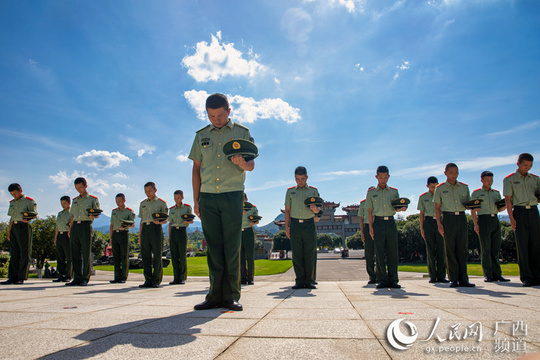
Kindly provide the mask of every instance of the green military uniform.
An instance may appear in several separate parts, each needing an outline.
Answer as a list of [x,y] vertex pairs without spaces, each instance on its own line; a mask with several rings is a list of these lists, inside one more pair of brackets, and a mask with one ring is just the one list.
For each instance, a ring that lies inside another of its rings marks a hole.
[[496,202],[502,199],[499,190],[491,189],[487,190],[482,187],[473,191],[471,195],[471,200],[482,199],[480,210],[476,212],[479,229],[479,237],[481,248],[481,262],[484,275],[487,278],[499,279],[502,275],[499,260],[500,250],[502,238],[501,237],[501,230]]
[[70,210],[63,210],[58,213],[56,220],[56,226],[57,234],[56,241],[57,265],[57,269],[60,280],[64,280],[71,279],[72,275],[72,258],[69,231],[69,227],[72,215]]
[[367,210],[365,206],[365,199],[360,202],[358,213],[358,216],[362,218],[364,224],[363,228],[364,240],[364,250],[366,262],[366,269],[369,276],[369,281],[376,282],[375,259],[375,254],[374,243],[369,231],[369,219]]
[[91,208],[100,208],[98,197],[88,194],[84,196],[76,196],[73,200],[70,212],[73,216],[73,221],[70,236],[70,242],[72,255],[73,273],[73,280],[77,283],[84,282],[88,282],[90,278],[91,266],[92,227],[93,219],[88,216],[87,210]]
[[223,144],[232,139],[243,139],[253,141],[248,128],[233,122],[229,120],[220,130],[211,124],[197,131],[189,156],[190,160],[201,161],[200,175],[201,179],[199,206],[203,231],[208,245],[207,258],[209,269],[210,288],[205,300],[217,303],[232,300],[238,301],[240,297],[240,254],[243,207],[243,196],[245,176],[245,171],[227,159],[223,151]]
[[111,213],[111,223],[113,227],[112,230],[111,243],[113,256],[114,270],[114,281],[126,281],[129,273],[129,228],[122,228],[121,220],[126,220],[135,221],[135,214],[131,208],[125,207],[123,209],[117,208],[113,209]]
[[314,219],[315,215],[311,209],[305,205],[304,201],[310,197],[320,197],[317,188],[307,185],[302,188],[294,186],[287,189],[285,201],[285,206],[289,206],[291,210],[290,215],[290,235],[293,265],[296,277],[295,282],[297,286],[313,285],[315,278],[315,270],[317,254],[317,233]]
[[399,282],[397,270],[399,260],[397,227],[393,217],[396,211],[390,202],[399,198],[398,189],[387,186],[383,189],[378,186],[367,193],[365,207],[367,210],[372,209],[373,221],[374,244],[377,261],[376,264],[376,269],[377,282],[384,284],[396,284]]
[[503,196],[512,196],[512,203],[513,209],[507,209],[507,211],[513,211],[513,215],[516,222],[516,229],[515,233],[518,256],[518,261],[520,272],[520,280],[529,282],[540,286],[540,219],[538,209],[538,200],[534,194],[540,190],[540,178],[536,175],[529,173],[523,176],[517,172],[508,175],[503,181]]
[[10,219],[11,225],[9,246],[10,248],[10,261],[8,269],[8,278],[10,282],[15,282],[27,280],[32,248],[32,228],[30,224],[23,222],[23,215],[20,213],[27,211],[36,211],[37,206],[35,201],[31,198],[23,195],[18,200],[14,199],[10,201],[8,215],[12,218]]
[[424,212],[424,218],[423,227],[426,245],[427,261],[429,275],[431,280],[436,281],[446,280],[446,256],[443,238],[438,230],[437,222],[435,216],[435,204],[433,201],[434,194],[432,194],[428,191],[420,195],[418,202],[417,209]]
[[178,283],[184,282],[187,278],[187,260],[186,256],[187,244],[187,228],[190,223],[184,223],[183,214],[192,214],[192,210],[191,205],[182,203],[180,207],[175,205],[169,208],[169,215],[170,229],[169,239],[172,265],[174,278],[173,282]]
[[447,181],[438,185],[435,191],[433,200],[435,204],[441,204],[441,209],[442,223],[444,231],[444,238],[446,251],[449,280],[452,282],[468,283],[467,265],[468,253],[468,238],[467,221],[464,203],[470,200],[470,195],[468,185],[459,181],[453,186]]
[[242,221],[242,235],[240,263],[241,263],[241,279],[243,283],[253,282],[254,278],[255,265],[254,262],[255,248],[255,244],[253,226],[250,221],[249,218],[250,215],[258,215],[258,210],[254,204],[253,207],[244,214]]
[[146,199],[140,202],[139,217],[141,220],[141,234],[140,238],[142,259],[143,263],[143,272],[145,279],[145,284],[150,285],[158,285],[162,282],[163,272],[162,254],[163,252],[163,230],[161,224],[155,224],[152,215],[154,213],[168,213],[168,209],[165,201],[156,196],[152,200]]

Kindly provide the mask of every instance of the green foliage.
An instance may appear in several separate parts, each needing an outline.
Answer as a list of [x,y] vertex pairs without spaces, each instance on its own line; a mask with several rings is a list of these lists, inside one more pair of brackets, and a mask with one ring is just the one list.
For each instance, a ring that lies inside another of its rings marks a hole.
[[5,222],[0,222],[0,249],[5,247],[9,247],[9,243],[7,241],[7,234],[9,226],[9,223]]
[[36,268],[41,269],[43,266],[46,259],[55,259],[56,254],[54,241],[56,226],[56,216],[48,216],[44,219],[36,219],[31,224],[33,233],[32,250],[32,258],[36,259]]
[[320,249],[321,248],[333,249],[333,246],[334,242],[331,236],[327,233],[317,234],[317,245]]
[[92,253],[94,254],[94,258],[97,259],[103,256],[106,248],[109,243],[109,234],[102,234],[101,232],[97,231],[92,231]]
[[346,242],[346,244],[347,248],[351,249],[355,249],[355,250],[364,248],[363,241],[362,243],[361,237],[361,233],[359,230],[357,233],[351,236],[347,237]]
[[398,246],[400,257],[406,261],[416,261],[420,259],[425,259],[426,252],[425,243],[421,236],[419,218],[417,217],[409,216],[407,220],[398,222]]
[[290,240],[286,235],[285,231],[281,230],[274,235],[273,240],[273,250],[276,251],[282,250],[287,252],[291,250],[291,245]]

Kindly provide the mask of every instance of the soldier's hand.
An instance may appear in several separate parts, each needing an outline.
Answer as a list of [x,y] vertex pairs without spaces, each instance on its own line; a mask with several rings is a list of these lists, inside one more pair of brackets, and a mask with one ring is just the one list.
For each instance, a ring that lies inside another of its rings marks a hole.
[[316,204],[312,204],[311,203],[310,208],[313,213],[318,213],[320,211],[318,206],[314,205]]
[[286,235],[290,240],[290,228],[286,228],[285,232],[286,230]]
[[424,241],[426,241],[424,230],[421,228],[421,235]]
[[235,164],[241,167],[245,165],[246,163],[245,159],[240,155],[238,154],[231,157],[231,161]]
[[405,211],[407,210],[407,206],[405,206],[403,207],[397,208],[396,211],[398,212]]
[[510,222],[511,226],[514,231],[516,230],[517,224],[516,220],[514,218],[510,220]]
[[199,203],[197,200],[194,205],[194,206],[193,210],[196,216],[200,218],[200,214]]
[[315,222],[319,222],[320,221],[320,217],[315,217],[314,220]]
[[479,233],[479,226],[480,225],[476,224],[475,223],[474,230],[477,234],[477,235],[481,235]]
[[138,242],[139,246],[141,246],[141,239],[139,235]]
[[365,242],[365,236],[363,232],[361,232],[361,240],[364,244]]
[[374,238],[374,231],[372,227],[370,227],[369,231],[370,235],[372,238],[373,240]]
[[442,225],[439,225],[438,228],[438,230],[442,237],[443,236],[444,238],[444,229]]

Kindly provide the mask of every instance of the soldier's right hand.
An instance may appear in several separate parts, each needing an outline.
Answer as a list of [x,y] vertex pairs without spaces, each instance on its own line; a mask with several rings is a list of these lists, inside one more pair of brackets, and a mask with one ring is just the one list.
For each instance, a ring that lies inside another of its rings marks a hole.
[[286,231],[286,235],[290,240],[290,228],[288,228],[284,231]]
[[193,210],[196,216],[200,218],[199,202],[195,202]]
[[439,225],[438,228],[438,230],[442,237],[443,236],[444,238],[444,229],[442,225]]

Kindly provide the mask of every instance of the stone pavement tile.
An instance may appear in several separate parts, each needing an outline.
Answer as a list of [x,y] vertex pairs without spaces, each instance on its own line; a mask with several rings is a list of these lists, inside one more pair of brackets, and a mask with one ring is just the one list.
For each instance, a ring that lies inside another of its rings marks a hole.
[[339,308],[329,309],[295,309],[279,308],[271,311],[266,317],[266,319],[285,319],[314,320],[344,320],[351,319],[349,320],[360,319],[360,316],[356,310],[352,309],[343,309]]
[[359,339],[374,338],[373,334],[362,320],[312,320],[286,319],[272,319],[266,318],[261,320],[243,336],[256,337],[273,337],[296,338],[340,338]]
[[[62,350],[66,348],[77,346],[110,334],[106,332],[90,331],[62,330],[40,329],[15,329],[3,329],[0,339],[0,356],[4,359],[33,359]],[[21,344],[21,346],[12,346],[15,344]]]
[[213,359],[227,348],[236,339],[235,337],[215,336],[176,335],[162,334],[149,334],[117,333],[77,347],[71,348],[42,358],[46,359],[63,359],[70,360],[94,358],[111,360],[122,359],[150,359],[154,360],[183,359]]
[[498,308],[505,307],[504,305],[498,302],[480,299],[471,297],[472,298],[463,298],[458,299],[448,300],[439,300],[425,299],[424,303],[431,306],[444,309],[452,309],[456,308],[467,309],[475,309],[494,308]]
[[147,333],[170,334],[180,334],[185,335],[196,334],[226,336],[239,336],[254,325],[258,319],[233,319],[196,317],[191,317],[184,314],[179,314],[173,316],[161,318],[157,320],[131,328],[127,331],[133,333]]
[[170,316],[191,311],[193,307],[180,306],[172,305],[168,306],[164,306],[144,305],[137,304],[133,305],[123,306],[118,306],[113,308],[102,310],[98,312],[99,316],[111,315],[114,316],[116,315],[125,316],[133,314],[143,314],[146,316],[154,318],[157,317]]
[[288,299],[282,302],[277,308],[282,309],[284,308],[301,309],[309,308],[314,309],[327,309],[342,308],[340,309],[352,308],[351,303],[347,300],[334,301],[328,300],[317,300],[313,301],[309,300],[299,301],[288,301]]
[[342,293],[338,291],[339,292],[318,292],[318,290],[307,292],[304,290],[297,290],[291,294],[285,301],[313,302],[316,301],[334,301],[339,302],[348,301],[346,296]]
[[0,312],[0,329],[28,325],[34,327],[42,321],[48,321],[52,319],[61,319],[64,317],[69,317],[68,314],[62,315],[55,313],[39,313],[11,312]]
[[262,298],[258,297],[251,298],[247,298],[241,297],[239,301],[243,306],[243,307],[247,309],[250,308],[265,308],[270,309],[274,308],[283,302],[283,300],[281,299],[275,299],[266,297]]
[[432,307],[428,305],[426,306],[424,302],[420,301],[412,300],[404,299],[406,300],[386,300],[388,301],[374,300],[373,299],[369,301],[351,301],[352,305],[359,310],[384,309],[399,309],[396,311],[404,311],[408,308],[417,308],[425,306],[429,308]]
[[234,319],[260,319],[267,315],[273,309],[268,307],[244,307],[243,311],[231,311],[227,309],[223,308],[205,310],[201,311],[192,311],[194,307],[192,307],[182,315],[188,317],[209,318]]
[[501,320],[523,320],[525,321],[536,320],[540,321],[540,311],[536,311],[528,309],[513,307],[498,308],[494,307],[495,308],[485,308],[475,309],[472,311],[469,309],[448,309],[447,312],[453,313],[466,319],[475,320],[492,320],[496,321]]
[[438,316],[445,319],[456,320],[464,320],[464,317],[435,308],[412,308],[396,307],[396,309],[391,309],[387,308],[381,309],[376,308],[370,309],[359,309],[358,311],[363,320],[394,320],[401,317],[406,317],[409,319],[434,319]]
[[373,339],[297,339],[275,338],[249,338],[243,337],[237,341],[216,359],[222,360],[236,360],[240,359],[245,360],[253,359],[255,360],[266,359],[270,360],[293,359],[297,360],[338,359],[374,359],[381,360],[390,358],[378,341]]
[[29,327],[43,329],[85,330],[92,329],[102,331],[110,331],[115,332],[120,331],[149,322],[155,321],[155,319],[144,314],[132,314],[123,316],[106,314],[100,314],[100,312],[91,312],[93,313],[75,314],[59,318],[52,320],[42,321],[29,325],[25,325],[25,327]]

